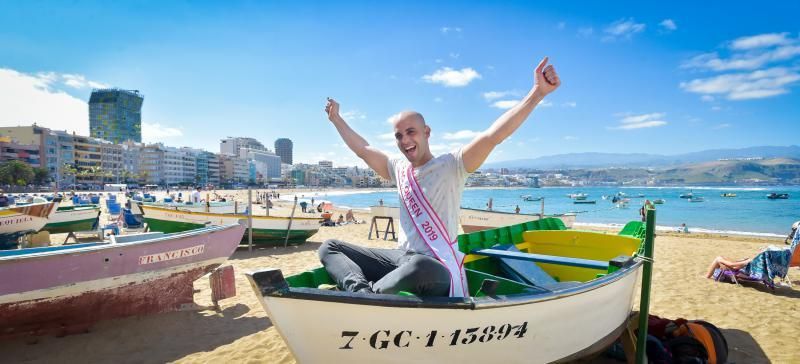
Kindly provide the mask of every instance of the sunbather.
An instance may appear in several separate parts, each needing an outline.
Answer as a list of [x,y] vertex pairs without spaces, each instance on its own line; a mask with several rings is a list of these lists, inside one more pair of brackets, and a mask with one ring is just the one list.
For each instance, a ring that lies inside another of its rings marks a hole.
[[774,277],[785,278],[793,254],[800,254],[800,252],[796,252],[798,244],[800,246],[800,234],[796,234],[797,229],[796,227],[800,222],[796,222],[793,226],[793,232],[787,240],[791,240],[791,245],[787,247],[771,245],[763,249],[753,257],[739,260],[735,260],[720,256],[716,257],[709,267],[707,271],[706,277],[721,280],[726,270],[729,271],[729,275],[736,275],[748,279],[761,281],[772,287]]
[[740,269],[744,267],[751,262],[753,258],[747,258],[738,260],[734,260],[723,256],[717,256],[712,262],[707,271],[706,278],[712,278],[714,274],[715,270],[720,269],[718,268]]

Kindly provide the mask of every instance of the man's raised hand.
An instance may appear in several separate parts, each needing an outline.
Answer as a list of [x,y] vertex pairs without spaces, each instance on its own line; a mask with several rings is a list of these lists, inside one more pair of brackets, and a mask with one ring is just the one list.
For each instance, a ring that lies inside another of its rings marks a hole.
[[548,57],[544,57],[535,70],[535,81],[536,83],[535,88],[544,96],[552,92],[559,87],[561,83],[558,75],[553,65],[548,65]]
[[325,109],[326,115],[327,113],[329,121],[334,121],[341,118],[339,114],[339,104],[333,99],[329,97],[327,99],[327,103]]

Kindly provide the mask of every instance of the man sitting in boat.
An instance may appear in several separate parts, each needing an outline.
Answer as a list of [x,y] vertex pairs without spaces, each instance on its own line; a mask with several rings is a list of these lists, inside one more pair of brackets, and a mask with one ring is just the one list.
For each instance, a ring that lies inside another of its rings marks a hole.
[[525,120],[542,99],[561,84],[553,65],[548,65],[546,56],[534,71],[535,84],[525,98],[497,119],[489,128],[459,150],[434,157],[429,148],[430,128],[421,114],[413,111],[404,111],[394,116],[392,120],[394,134],[398,148],[405,158],[391,159],[383,152],[373,147],[350,127],[339,113],[339,104],[329,97],[325,109],[328,117],[350,149],[383,178],[397,183],[400,206],[400,225],[397,249],[366,248],[334,239],[327,240],[319,249],[320,260],[339,288],[352,292],[391,294],[404,291],[424,296],[468,297],[466,278],[462,263],[464,255],[458,251],[457,243],[458,217],[463,189],[468,175],[478,169],[493,149],[511,135]]

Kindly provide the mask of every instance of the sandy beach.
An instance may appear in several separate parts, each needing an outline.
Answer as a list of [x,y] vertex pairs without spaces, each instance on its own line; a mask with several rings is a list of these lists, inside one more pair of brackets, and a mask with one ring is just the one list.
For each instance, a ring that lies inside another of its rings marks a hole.
[[[264,312],[243,273],[265,267],[280,267],[287,276],[319,266],[316,250],[325,239],[336,238],[372,247],[394,247],[394,241],[367,239],[369,223],[332,227],[323,227],[303,245],[284,248],[257,248],[251,252],[245,247],[236,251],[227,263],[235,267],[237,296],[220,302],[221,310],[205,309],[122,319],[97,323],[88,333],[61,337],[20,338],[0,343],[4,363],[32,363],[60,361],[76,362],[153,363],[172,362],[191,363],[226,362],[249,363],[295,363],[294,358]],[[750,257],[768,244],[783,245],[782,240],[775,240],[700,234],[659,233],[656,243],[651,313],[668,318],[702,319],[718,325],[728,340],[731,363],[800,363],[797,341],[800,334],[800,269],[792,268],[788,274],[795,289],[779,288],[774,294],[759,286],[741,286],[713,282],[702,277],[709,263],[715,256]],[[201,306],[211,304],[208,277],[195,281],[195,302]],[[246,201],[246,191],[226,191],[220,193]],[[291,205],[283,202],[271,213],[284,214],[291,210]],[[368,215],[355,213],[358,220],[370,220]]]

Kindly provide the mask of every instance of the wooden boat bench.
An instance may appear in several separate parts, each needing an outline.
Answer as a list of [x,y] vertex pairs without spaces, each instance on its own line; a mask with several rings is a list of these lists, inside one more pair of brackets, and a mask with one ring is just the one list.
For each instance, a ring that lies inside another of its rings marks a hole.
[[585,268],[601,270],[607,272],[612,272],[630,263],[630,257],[622,256],[615,258],[609,262],[577,258],[527,253],[521,252],[512,244],[505,244],[486,249],[476,249],[470,253],[491,257],[498,259],[502,270],[512,280],[525,284],[550,290],[563,289],[581,284],[581,282],[559,282],[551,276],[536,264],[531,264],[531,262],[554,264]]
[[486,256],[502,259],[510,259],[562,265],[584,268],[597,269],[607,271],[609,266],[609,262],[569,257],[564,257],[538,254],[526,253],[519,251],[504,250],[505,246],[500,246],[486,249],[478,249],[471,251],[471,254]]

